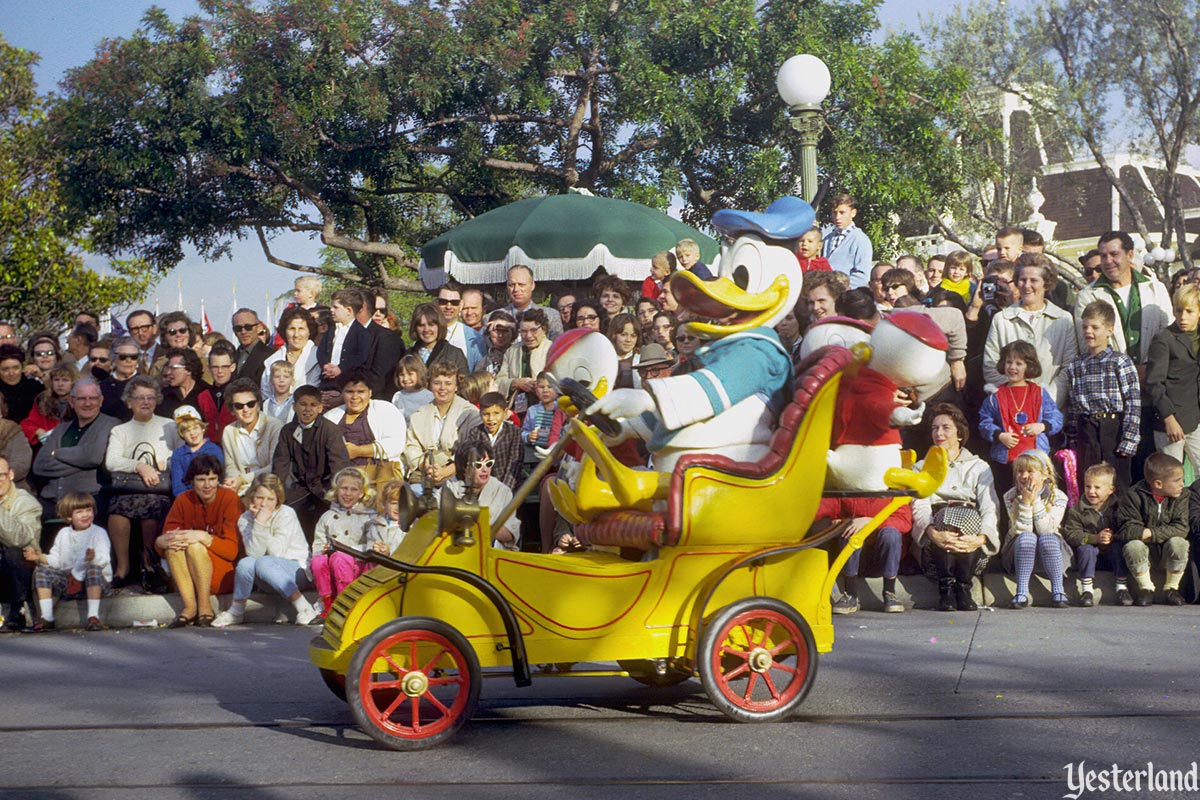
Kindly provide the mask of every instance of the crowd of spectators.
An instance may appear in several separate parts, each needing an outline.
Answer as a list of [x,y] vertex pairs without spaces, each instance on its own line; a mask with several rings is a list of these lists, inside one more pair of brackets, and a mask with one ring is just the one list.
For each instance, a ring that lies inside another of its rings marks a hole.
[[[129,312],[123,335],[102,337],[95,314],[80,313],[61,343],[54,333],[32,332],[21,343],[12,324],[0,325],[0,600],[8,604],[5,629],[51,630],[56,597],[87,598],[87,628],[103,629],[99,601],[115,592],[178,592],[182,604],[172,627],[238,624],[255,586],[289,600],[300,625],[323,618],[337,594],[367,566],[332,547],[334,541],[387,553],[403,540],[399,509],[404,491],[471,493],[498,514],[532,464],[552,451],[566,424],[546,362],[551,342],[567,328],[590,329],[609,337],[619,358],[618,388],[701,368],[706,351],[671,292],[670,275],[685,268],[704,281],[714,277],[694,240],[657,254],[640,285],[605,275],[536,303],[536,278],[527,266],[510,268],[502,297],[449,281],[401,325],[384,294],[341,287],[321,305],[322,282],[304,275],[272,332],[253,309],[241,308],[230,319],[231,338],[205,333],[184,313]],[[919,454],[935,443],[948,453],[951,474],[933,497],[913,503],[911,521],[883,526],[843,574],[834,613],[859,611],[860,576],[884,575],[884,610],[903,611],[894,586],[898,572],[923,572],[937,583],[941,610],[973,609],[972,582],[986,569],[1006,569],[1017,584],[1013,608],[1027,607],[1035,568],[1049,578],[1054,608],[1070,605],[1064,575],[1075,568],[1080,606],[1099,603],[1096,566],[1114,571],[1117,605],[1149,605],[1155,598],[1151,568],[1160,568],[1164,603],[1185,603],[1192,541],[1200,531],[1200,489],[1184,487],[1184,462],[1200,459],[1200,287],[1186,275],[1170,290],[1134,262],[1134,242],[1125,232],[1106,232],[1081,260],[1083,282],[1076,292],[1033,233],[1004,227],[981,260],[963,251],[875,263],[852,196],[838,194],[831,203],[831,225],[804,233],[795,251],[805,278],[800,300],[775,331],[794,353],[811,325],[840,315],[870,326],[897,308],[927,313],[950,342],[942,373],[898,400],[925,414],[901,435]],[[563,552],[581,546],[550,504],[543,484],[533,533],[523,536],[518,518],[493,533],[495,547]],[[212,595],[233,592],[232,607],[217,615]],[[322,602],[314,608],[302,593],[314,586]],[[647,452],[634,447],[627,459],[645,465]]]

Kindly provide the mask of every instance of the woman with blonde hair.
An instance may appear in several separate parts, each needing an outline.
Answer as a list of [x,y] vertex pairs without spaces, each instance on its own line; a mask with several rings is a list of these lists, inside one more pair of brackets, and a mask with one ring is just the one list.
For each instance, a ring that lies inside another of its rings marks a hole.
[[311,585],[309,548],[295,511],[285,503],[284,487],[279,477],[271,473],[255,475],[246,494],[247,509],[237,521],[245,556],[236,563],[232,605],[214,620],[214,627],[225,627],[242,623],[247,601],[256,584],[264,586],[291,602],[296,612],[296,624],[306,625],[318,618],[318,612],[301,593],[300,587]]

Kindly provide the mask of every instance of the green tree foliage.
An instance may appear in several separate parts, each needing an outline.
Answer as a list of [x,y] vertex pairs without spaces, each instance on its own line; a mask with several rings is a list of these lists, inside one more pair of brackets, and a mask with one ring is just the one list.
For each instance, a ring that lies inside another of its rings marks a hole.
[[10,45],[0,35],[0,317],[27,331],[37,329],[55,329],[72,321],[79,309],[99,310],[138,299],[146,292],[148,276],[136,261],[112,263],[113,276],[103,277],[85,266],[80,253],[80,241],[71,235],[53,176],[53,154],[42,138],[39,126],[44,113],[35,89],[32,71],[36,55]]
[[465,0],[453,4],[428,0],[202,0],[203,15],[176,23],[156,9],[130,37],[103,43],[93,61],[69,74],[52,118],[53,137],[65,155],[61,177],[74,209],[92,222],[92,240],[107,253],[138,253],[163,270],[177,264],[188,242],[208,257],[222,254],[236,237],[256,236],[272,263],[341,278],[341,270],[285,262],[271,253],[270,240],[281,232],[303,232],[345,252],[361,283],[411,289],[417,247],[455,222],[525,196],[580,187],[662,208],[682,195],[685,219],[703,224],[721,207],[758,208],[791,189],[800,151],[773,83],[778,65],[795,52],[813,52],[829,62],[835,85],[819,161],[831,186],[859,194],[870,232],[886,239],[891,211],[933,216],[963,187],[965,164],[955,143],[971,120],[959,111],[969,81],[959,69],[927,67],[914,41],[898,36],[873,45],[878,0],[762,2],[735,0]]
[[[1043,127],[1061,135],[1096,162],[1128,208],[1142,237],[1151,242],[1150,223],[1139,210],[1144,201],[1137,186],[1128,186],[1108,157],[1115,149],[1124,148],[1162,163],[1164,178],[1152,188],[1163,213],[1159,233],[1163,247],[1186,238],[1178,169],[1189,145],[1200,144],[1200,6],[1193,0],[1036,0],[1015,12],[1008,0],[987,0],[960,7],[937,23],[929,37],[943,63],[966,67],[980,88],[1009,92],[1025,100]],[[1182,247],[1185,264],[1191,267],[1191,255]]]

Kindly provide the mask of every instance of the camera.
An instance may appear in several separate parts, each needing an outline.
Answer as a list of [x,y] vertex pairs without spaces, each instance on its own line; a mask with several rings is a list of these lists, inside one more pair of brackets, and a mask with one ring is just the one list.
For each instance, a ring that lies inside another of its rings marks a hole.
[[997,285],[995,281],[990,279],[986,279],[980,283],[980,296],[985,301],[994,301],[997,291]]

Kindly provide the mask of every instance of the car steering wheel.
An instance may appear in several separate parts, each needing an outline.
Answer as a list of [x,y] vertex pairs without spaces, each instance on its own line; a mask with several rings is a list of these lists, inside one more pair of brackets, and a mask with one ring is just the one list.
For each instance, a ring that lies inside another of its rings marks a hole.
[[587,415],[583,412],[597,402],[598,398],[583,384],[573,378],[564,378],[559,381],[559,386],[563,393],[579,411],[580,418],[584,421],[594,425],[599,431],[607,436],[613,437],[619,435],[621,431],[619,423],[611,418],[601,415]]

